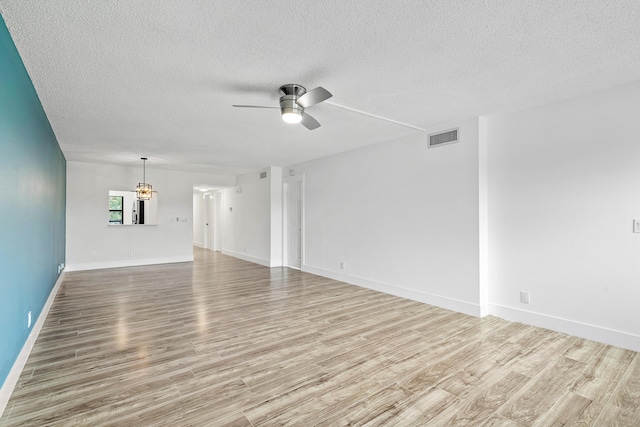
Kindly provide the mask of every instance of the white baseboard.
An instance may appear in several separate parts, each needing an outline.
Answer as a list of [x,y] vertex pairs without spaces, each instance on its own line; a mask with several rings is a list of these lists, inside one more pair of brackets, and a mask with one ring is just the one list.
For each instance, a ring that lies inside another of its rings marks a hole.
[[68,263],[64,271],[80,271],[101,269],[126,267],[172,263],[189,262],[194,260],[193,255],[184,255],[186,256],[181,256],[157,258],[135,259],[126,259],[111,261],[84,263]]
[[203,242],[193,242],[193,246],[204,249],[206,249]]
[[384,283],[310,266],[304,264],[302,271],[341,281],[374,290],[428,304],[481,318],[486,315],[493,315],[505,319],[552,330],[618,347],[640,352],[640,336],[599,326],[579,322],[557,317],[489,303],[488,307],[437,295]]
[[553,316],[514,308],[491,303],[489,309],[489,314],[511,321],[515,321],[571,335],[638,352],[640,352],[640,336],[624,332]]
[[393,295],[447,309],[477,317],[483,315],[480,305],[425,292],[406,288],[349,275],[306,265],[303,265],[302,271],[326,277],[359,286]]
[[0,418],[1,418],[11,395],[17,383],[43,325],[55,298],[62,283],[64,271],[59,276],[46,301],[30,333],[10,371],[4,383],[0,389]]
[[222,254],[226,255],[241,259],[246,261],[254,263],[268,267],[271,267],[269,260],[264,259],[251,256],[244,253],[241,253],[224,249],[221,250]]

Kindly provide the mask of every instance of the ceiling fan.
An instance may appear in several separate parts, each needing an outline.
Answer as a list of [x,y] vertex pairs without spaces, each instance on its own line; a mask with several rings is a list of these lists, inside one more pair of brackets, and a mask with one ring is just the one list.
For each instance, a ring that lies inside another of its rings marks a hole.
[[304,112],[305,108],[318,104],[332,97],[331,93],[322,87],[318,87],[309,91],[299,84],[285,84],[278,89],[282,95],[280,98],[280,107],[261,106],[251,105],[233,105],[233,107],[244,108],[267,108],[280,109],[283,120],[288,123],[300,123],[308,129],[313,130],[321,126],[315,118]]

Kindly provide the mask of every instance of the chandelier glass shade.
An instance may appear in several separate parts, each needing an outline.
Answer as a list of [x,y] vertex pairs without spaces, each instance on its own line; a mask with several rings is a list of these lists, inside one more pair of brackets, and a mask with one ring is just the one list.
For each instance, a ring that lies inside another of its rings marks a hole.
[[136,188],[136,193],[137,199],[142,200],[148,200],[152,198],[152,185],[151,185],[147,183],[139,183]]
[[143,182],[139,183],[136,187],[136,196],[138,200],[148,200],[152,198],[152,185],[145,182],[146,180],[146,162],[147,158],[145,157],[141,158],[143,161]]

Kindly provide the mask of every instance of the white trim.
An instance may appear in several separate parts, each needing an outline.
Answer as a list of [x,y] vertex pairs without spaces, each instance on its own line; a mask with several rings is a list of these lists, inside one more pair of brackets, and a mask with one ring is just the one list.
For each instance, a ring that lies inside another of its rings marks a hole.
[[476,317],[480,317],[482,313],[481,308],[478,304],[475,304],[464,301],[420,291],[406,288],[349,275],[310,266],[303,264],[302,271],[359,286],[389,294],[412,300],[436,306]]
[[62,283],[64,274],[64,270],[59,276],[46,301],[30,333],[10,371],[4,383],[0,389],[0,418],[1,418],[11,395],[16,385],[28,359],[31,351],[41,330],[55,298]]
[[65,271],[79,271],[101,269],[126,267],[173,263],[188,262],[192,262],[194,259],[193,255],[181,256],[158,258],[137,259],[133,260],[129,259],[110,261],[83,263],[67,264]]
[[250,262],[268,267],[277,267],[271,265],[269,260],[255,257],[246,254],[228,250],[222,249],[222,254],[230,256]]
[[510,321],[514,321],[548,329],[559,332],[635,351],[640,353],[640,336],[599,326],[553,316],[495,304],[490,304],[489,308],[490,314]]

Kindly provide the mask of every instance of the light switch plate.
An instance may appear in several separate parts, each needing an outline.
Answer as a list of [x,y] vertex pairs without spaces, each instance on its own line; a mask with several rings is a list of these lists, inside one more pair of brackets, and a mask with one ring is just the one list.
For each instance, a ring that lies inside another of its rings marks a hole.
[[636,233],[640,233],[640,219],[634,219],[633,222],[633,232]]

